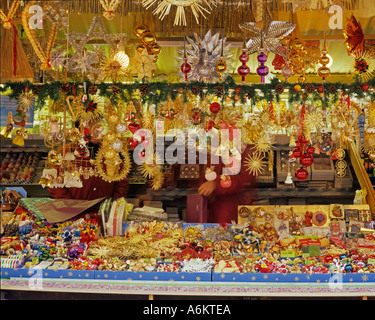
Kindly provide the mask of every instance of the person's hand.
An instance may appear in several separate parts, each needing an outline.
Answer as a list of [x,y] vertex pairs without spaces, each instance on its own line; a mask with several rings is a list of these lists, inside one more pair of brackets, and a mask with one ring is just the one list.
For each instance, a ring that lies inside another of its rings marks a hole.
[[199,187],[198,191],[199,195],[208,197],[209,196],[215,191],[216,187],[216,182],[214,181],[206,181]]

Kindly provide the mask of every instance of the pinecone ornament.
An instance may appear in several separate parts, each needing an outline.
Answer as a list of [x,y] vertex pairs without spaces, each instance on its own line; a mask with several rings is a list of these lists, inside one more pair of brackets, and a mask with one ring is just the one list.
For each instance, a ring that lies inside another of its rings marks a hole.
[[117,86],[116,85],[112,85],[111,88],[113,94],[119,94],[121,93],[121,89]]
[[310,94],[314,92],[315,90],[315,85],[310,83],[311,84],[306,84],[305,88],[305,92],[306,94]]
[[199,86],[198,85],[194,85],[191,87],[191,91],[195,96],[196,94],[196,96],[200,94],[201,90]]
[[142,96],[145,96],[148,92],[149,88],[148,84],[142,84],[139,86],[139,90]]
[[90,85],[88,89],[89,94],[91,95],[95,95],[97,93],[98,89],[98,87],[94,85]]
[[280,83],[279,83],[277,84],[276,84],[275,88],[275,92],[278,94],[282,94],[284,91],[284,85]]
[[34,86],[32,89],[32,91],[33,95],[38,96],[41,90],[42,89],[38,86]]
[[224,92],[224,90],[223,86],[215,86],[214,88],[216,92],[216,96],[219,97],[223,96]]
[[337,89],[335,85],[331,84],[330,83],[329,88],[330,93],[335,94],[337,91]]
[[60,89],[63,93],[68,94],[71,92],[72,88],[71,84],[69,83],[65,83],[63,84],[62,84]]

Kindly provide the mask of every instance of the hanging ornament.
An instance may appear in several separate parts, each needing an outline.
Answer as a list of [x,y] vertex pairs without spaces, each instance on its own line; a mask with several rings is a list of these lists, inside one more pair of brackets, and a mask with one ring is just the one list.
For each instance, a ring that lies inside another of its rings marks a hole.
[[[187,42],[182,50],[177,50],[180,56],[175,59],[179,62],[183,62],[185,58],[185,53],[191,67],[191,71],[188,75],[188,80],[193,80],[207,82],[214,82],[220,78],[220,74],[219,71],[221,71],[223,76],[231,62],[231,58],[233,54],[230,49],[230,45],[226,45],[226,38],[220,39],[220,33],[212,34],[210,29],[201,40],[194,32],[194,40],[186,36]],[[217,71],[216,64],[222,58],[222,63],[220,63]],[[182,73],[185,79],[186,74]]]
[[205,179],[208,181],[214,181],[216,179],[217,175],[215,171],[214,172],[214,167],[210,167],[206,169],[205,174]]
[[33,29],[31,29],[29,23],[31,16],[30,11],[29,13],[30,7],[38,3],[34,1],[30,1],[24,8],[22,12],[22,24],[26,34],[36,54],[41,62],[41,66],[40,66],[42,70],[46,70],[51,68],[51,59],[50,59],[52,51],[56,38],[58,29],[54,23],[52,23],[49,36],[48,38],[46,50],[43,49]]
[[100,2],[104,10],[103,15],[107,20],[112,20],[114,17],[114,13],[118,5],[120,4],[121,0],[100,0]]
[[263,161],[263,157],[264,158],[261,153],[257,152],[256,151],[253,155],[249,155],[245,160],[244,164],[247,172],[252,175],[257,176],[264,170],[265,164]]
[[246,36],[244,34],[244,40],[242,50],[241,56],[240,54],[239,59],[242,64],[238,67],[237,71],[238,73],[241,77],[242,83],[245,83],[245,77],[250,73],[250,69],[246,64],[249,60],[249,55],[248,57],[245,41]]
[[182,73],[183,73],[185,77],[185,80],[187,83],[188,79],[188,73],[191,72],[191,65],[187,62],[186,49],[186,38],[184,35],[184,62],[181,66],[180,68]]
[[[18,31],[12,20],[20,4],[20,0],[16,0],[12,2],[7,15],[4,13],[2,9],[0,9],[0,17],[3,23],[4,31],[1,36],[2,64],[0,77],[3,84],[15,78],[29,79],[31,82],[33,78],[33,73],[18,35]],[[6,61],[10,63],[3,63]]]
[[223,81],[222,80],[222,74],[226,71],[227,67],[227,66],[223,59],[224,43],[224,38],[223,36],[221,43],[221,53],[220,58],[216,63],[216,70],[219,74],[219,82]]
[[294,29],[295,25],[291,23],[282,21],[271,21],[270,13],[267,10],[263,19],[263,27],[258,27],[260,26],[259,22],[248,22],[240,24],[239,27],[249,33],[250,39],[246,44],[247,48],[247,53],[249,55],[257,51],[262,47],[268,51],[279,55],[285,58],[286,54],[286,51],[282,44],[279,40],[290,34]]
[[264,83],[265,83],[265,76],[267,76],[269,72],[269,70],[267,66],[265,66],[265,62],[267,61],[267,56],[264,52],[264,48],[260,48],[260,52],[257,57],[257,59],[260,65],[259,65],[257,69],[257,73],[261,78],[261,82]]
[[232,181],[229,175],[221,175],[220,178],[220,186],[225,189],[230,188],[232,184]]
[[321,66],[318,70],[318,75],[322,78],[322,82],[324,83],[326,78],[330,75],[330,70],[327,66],[330,62],[331,59],[330,58],[328,55],[328,51],[325,40],[324,43],[322,51],[322,55],[319,59],[319,63]]
[[147,53],[149,52],[145,48],[142,52],[136,51],[133,66],[134,66],[133,73],[133,74],[137,74],[139,82],[140,80],[141,82],[143,78],[150,79],[153,77],[154,71],[157,67],[154,61],[155,55]]
[[256,71],[257,71],[257,73],[261,78],[261,82],[264,83],[265,83],[265,76],[268,75],[269,71],[268,67],[264,64],[267,60],[267,56],[264,51],[265,51],[263,47],[263,33],[261,30],[261,46],[259,50],[259,55],[258,53],[257,59],[259,63],[259,65]]
[[[201,15],[206,19],[205,13],[209,15],[212,6],[216,6],[216,0],[202,0],[204,1],[196,0],[163,0],[158,3],[156,8],[153,12],[154,15],[158,15],[160,20],[163,20],[170,12],[172,5],[177,7],[176,13],[174,21],[174,25],[186,25],[187,23],[185,13],[185,7],[190,7],[191,10],[195,18],[197,24],[199,24],[199,16]],[[148,9],[158,1],[155,0],[141,0],[143,6]],[[205,4],[208,8],[203,7],[202,4]]]
[[300,168],[296,170],[295,175],[295,176],[298,180],[303,181],[307,179],[308,177],[308,171],[304,168]]

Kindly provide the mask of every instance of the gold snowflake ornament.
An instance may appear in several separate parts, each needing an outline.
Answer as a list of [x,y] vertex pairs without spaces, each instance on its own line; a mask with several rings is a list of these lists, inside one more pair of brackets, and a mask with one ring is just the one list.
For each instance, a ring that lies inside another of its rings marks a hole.
[[246,171],[250,174],[252,174],[256,176],[260,174],[264,169],[265,166],[263,162],[263,157],[260,153],[256,152],[252,155],[249,155],[246,159],[244,164],[245,164]]
[[[210,13],[209,9],[211,9],[213,5],[216,5],[216,0],[163,0],[158,3],[156,8],[153,12],[154,15],[158,15],[160,20],[164,20],[165,16],[169,14],[172,6],[177,6],[176,17],[175,15],[174,25],[186,25],[186,21],[185,8],[189,6],[193,14],[197,23],[199,24],[199,16],[201,15],[206,19],[205,13],[208,14]],[[154,4],[158,2],[157,0],[141,0],[144,7],[148,9]],[[207,10],[203,5],[206,5],[208,8]]]
[[133,74],[137,74],[140,81],[145,77],[151,79],[153,76],[153,72],[156,68],[157,67],[154,61],[155,55],[151,54],[152,55],[148,54],[147,49],[144,49],[141,53],[137,51],[136,51],[135,55],[134,66]]

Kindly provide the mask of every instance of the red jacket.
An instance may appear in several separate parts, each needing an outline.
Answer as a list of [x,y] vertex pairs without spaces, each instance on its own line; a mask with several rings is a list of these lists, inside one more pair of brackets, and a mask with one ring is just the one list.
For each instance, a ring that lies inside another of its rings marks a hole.
[[251,146],[248,146],[243,153],[241,159],[241,171],[236,175],[231,175],[231,186],[228,188],[221,187],[220,183],[223,165],[222,163],[215,166],[215,172],[217,173],[215,194],[208,198],[208,223],[230,223],[233,221],[238,222],[238,205],[249,205],[257,198],[256,189],[256,178],[254,175],[250,175],[245,169],[244,162],[249,154],[252,154]]

